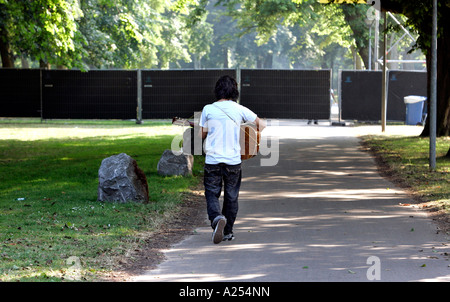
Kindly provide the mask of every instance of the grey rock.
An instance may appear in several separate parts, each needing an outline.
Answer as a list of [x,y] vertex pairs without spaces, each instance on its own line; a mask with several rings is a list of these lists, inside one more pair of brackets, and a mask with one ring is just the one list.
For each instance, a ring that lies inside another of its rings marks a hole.
[[159,161],[157,166],[158,174],[165,176],[169,176],[178,175],[187,176],[192,175],[192,169],[194,160],[193,155],[181,153],[182,152],[174,152],[170,149],[166,149],[163,153]]
[[103,159],[98,174],[99,178],[98,195],[98,201],[115,201],[123,203],[132,201],[146,203],[149,201],[149,193],[147,179],[143,171],[138,166],[135,160],[126,154],[122,153]]

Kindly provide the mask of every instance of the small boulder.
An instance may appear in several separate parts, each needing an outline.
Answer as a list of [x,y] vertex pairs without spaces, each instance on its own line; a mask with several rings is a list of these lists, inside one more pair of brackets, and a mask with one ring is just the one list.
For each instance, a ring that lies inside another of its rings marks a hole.
[[183,153],[179,152],[174,152],[170,149],[166,149],[163,153],[158,163],[157,168],[158,174],[165,176],[169,176],[178,175],[187,176],[192,175],[192,169],[194,160],[193,155]]
[[147,179],[143,171],[138,166],[135,160],[126,154],[122,153],[103,159],[98,174],[99,178],[98,195],[98,201],[115,201],[123,203],[131,201],[146,203],[149,201],[149,193]]

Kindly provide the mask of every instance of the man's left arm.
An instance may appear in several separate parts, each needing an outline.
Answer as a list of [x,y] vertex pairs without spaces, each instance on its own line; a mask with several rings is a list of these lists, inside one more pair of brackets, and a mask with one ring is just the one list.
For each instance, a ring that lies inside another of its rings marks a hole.
[[258,131],[263,131],[267,124],[265,120],[261,119],[258,117],[256,117],[255,122],[255,123],[257,126]]
[[199,127],[200,129],[198,134],[202,139],[203,140],[207,137],[208,131],[208,129],[203,127]]

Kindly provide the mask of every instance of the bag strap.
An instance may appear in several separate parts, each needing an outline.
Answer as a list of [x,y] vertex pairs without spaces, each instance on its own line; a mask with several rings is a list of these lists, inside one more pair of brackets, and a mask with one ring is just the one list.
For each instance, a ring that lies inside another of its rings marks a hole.
[[214,103],[211,105],[213,105],[220,110],[229,118],[236,124],[239,129],[240,126],[235,120],[230,117],[230,115],[229,115],[221,108],[216,104]]

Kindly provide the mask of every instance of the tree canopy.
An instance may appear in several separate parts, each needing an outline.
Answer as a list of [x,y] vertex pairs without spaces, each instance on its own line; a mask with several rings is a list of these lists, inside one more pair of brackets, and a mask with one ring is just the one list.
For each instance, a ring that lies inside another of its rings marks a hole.
[[41,0],[37,1],[15,0],[0,0],[0,47],[3,67],[13,67],[17,57],[27,58],[40,62],[41,67],[51,64],[57,66],[85,69],[94,68],[131,68],[146,65],[162,67],[172,60],[182,59],[189,60],[184,30],[186,13],[178,11],[171,1],[159,0]]
[[85,70],[92,68],[229,68],[238,66],[252,68],[331,68],[334,63],[343,68],[352,67],[355,50],[367,66],[368,55],[367,50],[367,25],[357,17],[365,14],[366,6],[343,9],[338,6],[324,6],[313,0],[219,0],[215,1],[197,0],[44,0],[35,1],[17,0],[0,0],[0,51],[3,67],[28,67],[29,61],[44,67],[78,68]]

